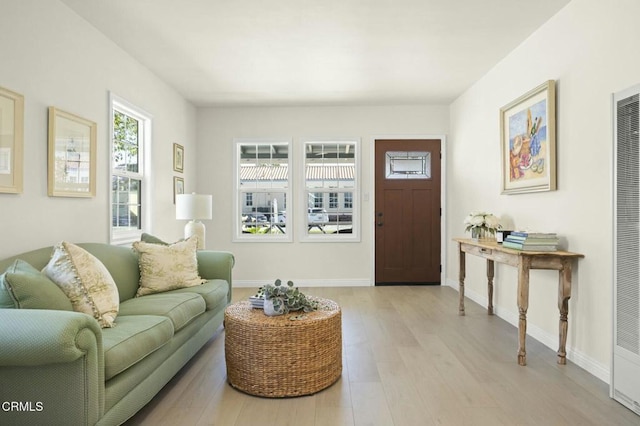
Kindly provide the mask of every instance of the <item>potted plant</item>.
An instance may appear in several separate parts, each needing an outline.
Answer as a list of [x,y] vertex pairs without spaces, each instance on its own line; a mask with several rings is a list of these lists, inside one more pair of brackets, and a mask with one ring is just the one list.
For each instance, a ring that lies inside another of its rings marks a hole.
[[310,312],[316,310],[318,306],[316,302],[311,300],[296,288],[292,281],[288,281],[286,286],[283,286],[281,280],[277,279],[273,285],[268,284],[261,288],[264,296],[264,311],[266,315],[272,316],[285,314],[291,311],[305,310],[303,312]]
[[497,217],[490,213],[484,212],[472,212],[464,219],[465,231],[471,231],[472,237],[474,239],[485,239],[495,235],[496,231],[502,228]]

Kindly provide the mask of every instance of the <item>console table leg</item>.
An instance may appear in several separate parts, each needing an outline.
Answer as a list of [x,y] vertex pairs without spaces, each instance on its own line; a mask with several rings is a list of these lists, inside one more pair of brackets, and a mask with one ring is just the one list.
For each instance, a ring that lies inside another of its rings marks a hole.
[[568,304],[571,294],[571,284],[572,268],[571,263],[567,261],[563,261],[563,268],[559,272],[559,282],[558,307],[560,312],[559,327],[559,348],[557,354],[558,358],[557,363],[562,365],[566,365],[566,344],[568,328]]
[[466,275],[465,268],[465,253],[460,248],[459,253],[459,316],[465,316],[464,297],[464,287],[465,273]]
[[518,267],[518,288],[519,328],[518,364],[522,366],[526,365],[526,327],[527,325],[526,316],[528,308],[529,294],[529,272],[531,264],[531,259],[527,257],[521,257]]
[[487,267],[488,289],[488,314],[492,316],[494,312],[493,309],[493,290],[494,268],[494,261],[487,259]]

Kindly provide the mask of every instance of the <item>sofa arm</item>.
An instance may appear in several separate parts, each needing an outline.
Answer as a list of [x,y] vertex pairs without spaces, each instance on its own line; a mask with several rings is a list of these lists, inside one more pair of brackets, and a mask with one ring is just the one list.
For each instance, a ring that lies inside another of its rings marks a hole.
[[229,291],[228,300],[231,301],[232,285],[232,269],[235,263],[235,259],[232,253],[223,251],[201,250],[197,250],[198,270],[201,277],[205,279],[221,279],[226,280],[229,284]]
[[97,322],[88,315],[76,312],[45,310],[13,309],[0,309],[0,376],[2,384],[0,388],[0,424],[94,424],[104,414],[104,365],[101,330]]

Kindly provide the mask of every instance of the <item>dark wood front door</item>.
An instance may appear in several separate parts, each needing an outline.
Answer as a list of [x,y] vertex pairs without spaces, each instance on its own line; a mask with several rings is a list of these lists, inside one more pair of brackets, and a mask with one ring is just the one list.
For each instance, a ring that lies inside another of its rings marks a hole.
[[440,140],[375,140],[375,277],[376,285],[387,284],[440,284],[441,214],[440,196],[441,176]]

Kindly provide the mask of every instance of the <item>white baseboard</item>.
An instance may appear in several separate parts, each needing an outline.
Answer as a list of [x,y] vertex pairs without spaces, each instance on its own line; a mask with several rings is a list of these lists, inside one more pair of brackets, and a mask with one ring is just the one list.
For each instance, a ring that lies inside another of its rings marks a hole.
[[[374,285],[369,279],[339,279],[335,280],[313,279],[296,279],[292,280],[297,287],[366,287]],[[273,281],[269,280],[233,280],[233,287],[253,287],[257,288],[265,285],[266,284],[273,284]]]
[[[604,382],[610,385],[610,372],[609,367],[596,361],[585,354],[572,348],[567,345],[567,358],[577,365]],[[551,334],[532,324],[527,323],[527,335],[532,337],[551,349],[557,352],[558,338],[557,334]],[[516,312],[501,308],[494,305],[494,314],[516,327],[518,327],[519,316]],[[488,303],[488,299],[486,295],[478,293],[465,287],[465,297],[482,306],[486,307]],[[459,281],[447,279],[445,285],[453,288],[459,290]]]

